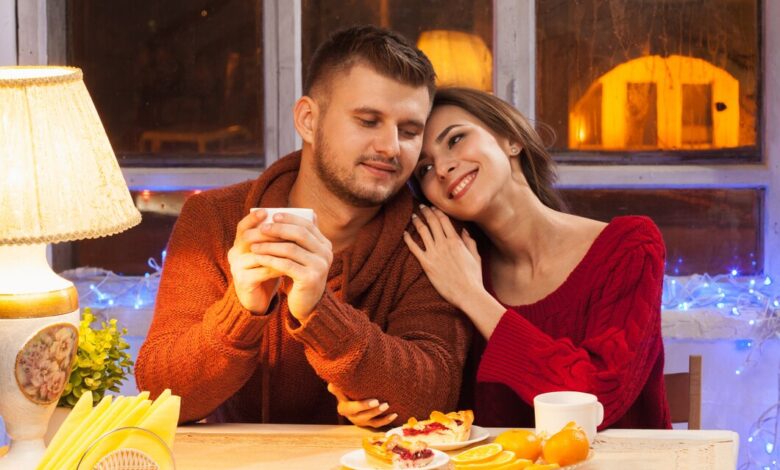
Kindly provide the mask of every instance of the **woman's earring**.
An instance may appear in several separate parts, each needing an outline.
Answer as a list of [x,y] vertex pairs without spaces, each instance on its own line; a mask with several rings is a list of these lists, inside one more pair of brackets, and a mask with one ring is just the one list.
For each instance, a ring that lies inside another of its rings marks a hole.
[[517,147],[513,146],[510,149],[511,154],[513,155],[517,155],[519,153],[519,149]]

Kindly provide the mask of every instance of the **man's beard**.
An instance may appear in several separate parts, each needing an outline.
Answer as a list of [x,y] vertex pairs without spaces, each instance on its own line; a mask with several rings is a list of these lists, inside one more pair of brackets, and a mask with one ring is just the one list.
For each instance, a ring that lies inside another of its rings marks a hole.
[[[334,163],[335,159],[330,152],[330,148],[321,127],[317,126],[316,135],[316,145],[313,153],[316,173],[328,189],[341,200],[356,207],[374,207],[382,204],[392,197],[398,188],[389,188],[369,187],[361,186],[356,175],[357,168],[338,168]],[[390,161],[386,158],[375,156],[366,156],[362,155],[356,163],[359,164],[366,161],[380,161],[395,165],[397,171],[401,171],[397,156]]]

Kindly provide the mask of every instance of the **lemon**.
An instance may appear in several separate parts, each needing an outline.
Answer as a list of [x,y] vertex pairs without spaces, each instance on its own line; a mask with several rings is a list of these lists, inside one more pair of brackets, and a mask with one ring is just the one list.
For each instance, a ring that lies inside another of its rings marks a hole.
[[529,467],[533,465],[533,461],[526,459],[519,458],[509,463],[497,466],[492,470],[524,470]]
[[494,470],[512,462],[515,460],[515,454],[510,451],[501,451],[490,459],[480,461],[475,463],[465,464],[460,464],[456,463],[456,470]]
[[501,444],[495,443],[490,443],[471,448],[452,457],[451,459],[456,465],[461,464],[470,464],[485,461],[493,458],[503,451]]

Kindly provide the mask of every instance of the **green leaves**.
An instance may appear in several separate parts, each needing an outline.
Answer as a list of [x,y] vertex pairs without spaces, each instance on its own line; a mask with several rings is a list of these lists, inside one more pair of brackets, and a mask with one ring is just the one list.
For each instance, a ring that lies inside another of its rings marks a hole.
[[122,336],[127,334],[127,330],[117,328],[117,319],[112,319],[107,322],[101,322],[101,329],[96,330],[90,326],[94,319],[90,309],[85,307],[83,317],[80,324],[77,357],[69,378],[59,402],[59,406],[73,407],[85,390],[91,390],[94,404],[98,403],[103,397],[107,391],[118,392],[121,385],[134,364],[128,351],[129,345]]

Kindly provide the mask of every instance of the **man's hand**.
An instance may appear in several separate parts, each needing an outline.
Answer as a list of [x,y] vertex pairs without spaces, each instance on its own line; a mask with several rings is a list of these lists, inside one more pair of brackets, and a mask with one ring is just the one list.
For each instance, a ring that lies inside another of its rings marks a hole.
[[250,248],[256,262],[287,277],[292,282],[284,282],[281,287],[287,293],[287,302],[290,312],[298,321],[303,322],[312,312],[324,293],[331,264],[333,259],[332,244],[319,230],[313,222],[301,217],[285,213],[276,213],[273,218],[273,223],[262,223],[259,228],[261,235],[270,241],[254,242]]
[[337,387],[330,382],[327,388],[329,392],[335,396],[338,400],[337,412],[354,424],[358,426],[377,428],[389,425],[399,416],[395,413],[386,413],[389,408],[388,403],[381,403],[376,399],[371,399],[356,401],[351,400]]
[[278,288],[281,274],[259,262],[256,255],[252,253],[251,247],[254,243],[269,242],[272,238],[262,234],[259,227],[268,215],[263,209],[249,214],[238,223],[234,244],[228,252],[228,258],[235,291],[240,302],[246,309],[256,313],[265,313]]

